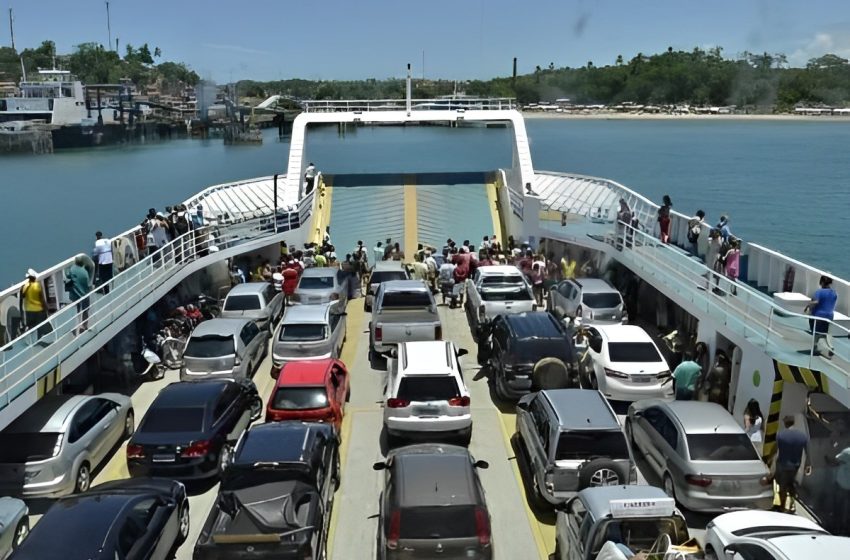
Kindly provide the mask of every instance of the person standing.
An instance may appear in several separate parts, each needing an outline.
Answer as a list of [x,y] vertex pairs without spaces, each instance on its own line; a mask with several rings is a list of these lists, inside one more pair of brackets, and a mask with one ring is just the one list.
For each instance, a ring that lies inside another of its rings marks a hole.
[[309,194],[313,191],[314,187],[316,173],[316,169],[313,163],[311,161],[306,168],[304,176],[306,183],[305,195]]
[[[31,268],[26,272],[26,281],[20,292],[20,307],[24,313],[24,326],[27,331],[46,321],[48,316],[47,309],[47,303],[43,288],[37,278],[37,274],[35,270]],[[38,339],[52,331],[49,323],[45,323],[37,332]]]
[[690,253],[695,256],[699,256],[698,248],[698,244],[702,228],[702,226],[705,216],[705,212],[701,209],[696,212],[695,216],[688,221],[688,225],[687,238],[690,245]]
[[[835,467],[835,479],[837,487],[832,489],[833,503],[831,514],[832,514],[832,519],[830,524],[824,526],[829,530],[836,533],[847,528],[850,515],[850,445],[841,450],[834,456],[826,455],[825,460],[828,465]],[[838,442],[836,441],[833,446],[838,447]]]
[[720,232],[720,236],[724,242],[728,242],[728,241],[731,236],[731,232],[729,227],[729,223],[728,216],[722,214],[716,228]]
[[670,219],[670,214],[672,207],[672,202],[669,195],[664,195],[663,199],[663,203],[658,210],[658,221],[660,229],[660,240],[664,243],[669,243]]
[[575,278],[577,262],[574,260],[570,259],[569,255],[566,253],[561,257],[560,263],[561,273],[562,279],[573,279]]
[[385,251],[382,242],[378,241],[376,245],[373,249],[374,262],[375,264],[383,260]]
[[731,295],[737,295],[736,284],[739,273],[740,247],[740,240],[736,239],[732,239],[730,242],[730,247],[723,258],[725,269],[725,273],[731,284]]
[[88,310],[90,303],[90,298],[86,297],[92,288],[91,283],[91,279],[88,272],[84,266],[85,262],[83,256],[77,256],[71,268],[66,272],[65,281],[65,287],[72,302],[77,302],[76,306],[78,314],[80,314],[80,325],[78,331],[74,331],[80,334],[87,329]]
[[546,266],[544,261],[542,255],[537,255],[531,265],[530,273],[530,277],[532,285],[532,292],[538,307],[538,308],[542,309],[543,305],[544,285],[546,278]]
[[294,261],[290,259],[286,264],[282,272],[283,279],[282,284],[282,292],[284,295],[284,304],[287,308],[290,304],[290,299],[298,284],[299,274]]
[[413,279],[420,280],[427,285],[428,279],[428,268],[426,264],[422,261],[418,253],[414,255],[414,261],[412,265]]
[[[776,435],[777,455],[774,473],[774,478],[779,489],[780,507],[786,512],[791,513],[795,511],[796,490],[796,477],[803,461],[803,455],[805,451],[805,464],[804,475],[809,476],[812,471],[809,450],[809,437],[801,431],[793,429],[795,422],[794,416],[788,415],[783,418],[784,429]],[[791,506],[787,507],[787,502],[789,495],[791,499]]]
[[433,256],[431,250],[426,250],[424,262],[428,269],[427,278],[432,293],[436,293],[437,291],[436,281],[438,270],[437,260]]
[[[807,314],[811,309],[811,315],[822,319],[833,320],[834,316],[834,312],[838,298],[837,293],[832,287],[832,280],[830,276],[822,275],[819,282],[820,288],[815,293],[809,305],[804,309]],[[827,349],[827,357],[832,358],[834,354],[834,348],[830,342],[828,333],[830,323],[823,320],[809,319],[809,324],[814,336],[812,352],[816,355],[820,355],[818,346],[820,341],[823,340]]]
[[685,354],[684,359],[675,369],[672,374],[672,378],[675,382],[674,386],[675,390],[675,400],[693,400],[696,389],[696,383],[702,371],[700,364],[694,361],[692,353],[689,352]]
[[[101,231],[97,231],[95,243],[92,256],[97,266],[96,277],[96,285],[100,286],[109,282],[113,275],[113,258],[111,240],[104,238]],[[104,295],[109,293],[109,287],[105,286],[103,290]]]
[[747,434],[760,456],[762,452],[763,436],[762,432],[763,426],[763,416],[758,401],[754,399],[750,399],[744,411],[744,427]]
[[617,249],[621,251],[624,240],[625,240],[628,247],[632,246],[627,242],[630,241],[631,233],[630,228],[633,214],[627,202],[624,198],[620,198],[619,203],[620,207],[617,213],[617,229],[618,233],[617,240]]
[[709,233],[708,246],[705,263],[713,272],[708,273],[708,284],[705,289],[711,289],[711,278],[713,275],[715,287],[719,281],[719,275],[725,268],[722,262],[721,255],[721,250],[723,242],[718,229],[712,229]]

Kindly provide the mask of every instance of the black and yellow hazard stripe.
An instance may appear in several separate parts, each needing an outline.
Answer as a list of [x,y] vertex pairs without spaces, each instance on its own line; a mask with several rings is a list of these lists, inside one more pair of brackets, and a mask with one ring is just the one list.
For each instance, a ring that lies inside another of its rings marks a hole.
[[40,399],[56,387],[61,382],[61,370],[59,365],[55,369],[37,380],[36,386],[37,390],[37,398]]
[[780,424],[780,415],[784,383],[797,383],[805,385],[811,391],[829,394],[828,378],[820,372],[779,362],[773,360],[775,376],[770,406],[765,426],[763,456],[768,459],[772,458],[776,450],[776,437]]

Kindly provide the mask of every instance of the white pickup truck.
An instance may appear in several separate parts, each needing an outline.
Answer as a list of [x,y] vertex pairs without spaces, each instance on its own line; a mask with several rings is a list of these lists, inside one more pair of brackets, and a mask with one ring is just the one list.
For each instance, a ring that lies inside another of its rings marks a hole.
[[370,351],[372,356],[386,355],[401,342],[442,340],[442,326],[437,310],[436,302],[429,288],[421,280],[394,280],[381,283],[375,296],[370,326]]
[[515,266],[501,265],[479,267],[472,278],[468,279],[466,283],[466,295],[465,308],[474,339],[477,342],[483,326],[498,315],[534,311],[537,307],[534,301],[531,287],[519,269]]

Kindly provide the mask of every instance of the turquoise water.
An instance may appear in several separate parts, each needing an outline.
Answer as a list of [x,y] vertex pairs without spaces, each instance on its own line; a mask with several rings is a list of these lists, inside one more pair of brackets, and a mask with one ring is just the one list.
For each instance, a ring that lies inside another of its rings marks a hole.
[[[585,121],[536,119],[526,121],[536,170],[568,171],[612,178],[657,201],[669,192],[677,210],[688,214],[702,207],[713,222],[722,213],[729,213],[733,232],[848,278],[850,272],[843,243],[850,224],[850,158],[845,151],[850,143],[850,123],[806,122],[671,121]],[[178,140],[150,145],[61,152],[49,156],[0,158],[0,236],[4,243],[0,287],[21,279],[28,266],[41,270],[79,251],[89,252],[98,228],[108,235],[124,231],[141,220],[148,208],[175,204],[210,185],[239,179],[285,172],[289,143],[277,140],[277,130],[266,130],[263,146],[224,146],[221,141]],[[335,126],[312,131],[308,141],[309,157],[324,171],[343,173],[371,171],[408,172],[487,170],[511,165],[510,137],[505,129],[389,128],[361,128],[340,137]]]

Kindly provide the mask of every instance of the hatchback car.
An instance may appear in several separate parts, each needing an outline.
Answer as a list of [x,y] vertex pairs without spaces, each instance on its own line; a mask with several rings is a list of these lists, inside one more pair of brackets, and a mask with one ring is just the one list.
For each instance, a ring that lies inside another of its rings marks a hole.
[[727,546],[734,543],[764,544],[778,537],[795,535],[816,537],[830,534],[816,523],[806,517],[770,511],[746,510],[722,514],[710,521],[706,528],[705,539],[705,546],[706,554],[715,559],[724,559],[734,557],[731,554],[724,552]]
[[247,319],[225,319],[217,318],[200,323],[194,330],[187,341],[183,356],[183,365],[180,371],[180,380],[187,381],[206,378],[225,378],[242,379],[251,377],[262,362],[268,352],[268,331],[260,329],[254,321]]
[[30,497],[54,497],[87,490],[91,483],[92,473],[122,439],[132,436],[136,425],[130,398],[121,394],[104,393],[97,395],[65,395],[44,397],[0,433],[0,493]]
[[597,391],[578,389],[544,390],[524,396],[517,404],[515,444],[524,456],[536,497],[554,505],[561,504],[577,492],[588,487],[620,485],[637,482],[637,472],[618,418],[605,398]]
[[475,461],[467,449],[459,446],[436,444],[419,444],[404,447],[391,451],[384,462],[375,463],[373,469],[386,471],[380,502],[378,537],[378,557],[383,560],[410,558],[466,558],[476,560],[489,560],[494,556],[489,513],[477,469],[489,467],[485,461]]
[[410,276],[400,261],[381,261],[376,264],[369,277],[368,289],[364,298],[364,311],[371,312],[375,296],[381,283],[394,280],[409,280]]
[[134,479],[110,482],[96,486],[86,492],[62,498],[53,504],[42,517],[11,558],[17,560],[85,559],[90,560],[164,560],[172,558],[177,547],[187,538],[190,528],[189,503],[184,485],[176,481],[157,479]]
[[670,368],[652,338],[640,326],[630,325],[591,326],[585,329],[587,349],[579,363],[579,375],[583,387],[598,390],[609,399],[623,401],[633,401],[648,398],[673,398],[673,386],[669,382]]
[[338,431],[340,429],[344,413],[344,405],[350,398],[350,385],[348,372],[344,364],[336,359],[322,359],[318,360],[287,362],[280,373],[266,408],[266,422],[289,420],[319,421],[332,423]]
[[384,401],[384,424],[388,441],[394,441],[401,437],[430,436],[457,436],[465,443],[469,442],[472,432],[472,418],[470,406],[470,395],[463,378],[459,358],[467,351],[459,351],[452,342],[440,341],[419,341],[399,344],[398,355],[389,365]]
[[153,476],[186,480],[206,478],[219,475],[230,461],[235,443],[248,426],[262,415],[262,402],[253,383],[249,380],[210,379],[202,381],[172,383],[161,391],[150,406],[138,429],[128,443],[126,451],[128,469],[132,477]]
[[280,319],[283,313],[283,294],[275,289],[274,285],[268,282],[254,282],[239,284],[230,289],[225,298],[220,316],[222,318],[241,318],[253,320],[260,329],[266,329],[272,331],[276,322]]
[[342,270],[336,268],[314,267],[303,271],[295,291],[290,297],[290,305],[307,304],[335,303],[340,310],[345,310],[348,299],[348,285],[347,278]]
[[280,325],[273,335],[272,350],[272,362],[271,376],[276,378],[281,368],[285,363],[295,360],[299,361],[331,358],[339,359],[346,336],[347,317],[345,312],[337,310],[334,304],[327,303],[316,305],[294,306],[288,308]]
[[575,318],[577,324],[594,325],[626,323],[628,319],[626,308],[621,293],[606,280],[593,278],[564,279],[549,290],[547,309],[560,318]]
[[0,559],[4,559],[21,544],[28,534],[30,527],[28,517],[29,511],[27,505],[20,499],[9,497],[2,497],[0,500]]
[[774,498],[773,486],[767,481],[769,472],[744,430],[724,408],[714,403],[694,401],[666,401],[655,398],[634,402],[629,406],[625,429],[634,450],[640,453],[662,481],[665,492],[689,509],[704,511],[721,511],[731,508],[748,508],[767,509],[772,506]]

